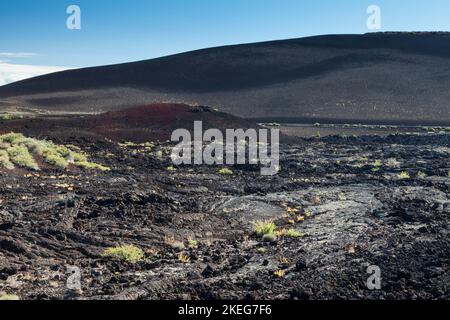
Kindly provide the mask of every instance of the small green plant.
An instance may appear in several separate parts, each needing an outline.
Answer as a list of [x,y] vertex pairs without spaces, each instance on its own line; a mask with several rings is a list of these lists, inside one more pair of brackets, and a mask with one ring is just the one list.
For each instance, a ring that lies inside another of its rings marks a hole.
[[423,179],[427,177],[427,174],[425,172],[421,171],[420,170],[417,174],[417,176],[418,178]]
[[321,135],[320,131],[317,131],[314,137],[317,139],[321,139]]
[[116,259],[121,260],[132,263],[136,263],[144,260],[144,253],[140,248],[130,245],[124,245],[126,246],[122,246],[110,248],[106,249],[102,254],[103,257],[107,257]]
[[125,142],[121,143],[118,144],[118,145],[123,148],[130,147],[134,147],[139,146],[136,143],[128,141]]
[[1,115],[1,120],[7,121],[15,119],[14,118],[14,116],[12,114],[8,113],[5,113]]
[[195,248],[197,248],[198,244],[198,241],[194,239],[190,238],[187,241],[188,247],[192,249]]
[[450,177],[450,169],[447,173],[447,176]]
[[402,171],[402,172],[398,174],[398,178],[402,180],[406,180],[411,178],[409,173],[405,171]]
[[0,168],[4,168],[8,170],[10,170],[14,169],[14,164],[10,161],[8,153],[4,150],[0,150]]
[[165,169],[170,172],[175,172],[176,170],[177,169],[173,166],[169,166]]
[[42,151],[42,155],[46,162],[50,164],[64,169],[68,166],[68,162],[67,160],[62,153],[62,152],[58,151],[57,148],[46,148]]
[[221,175],[233,175],[233,171],[227,168],[223,168],[221,169],[217,172]]
[[382,162],[382,161],[377,159],[377,160],[374,161],[373,166],[376,167],[381,167],[383,163]]
[[13,163],[19,166],[35,170],[39,169],[38,165],[26,147],[22,145],[15,145],[10,147],[6,150],[11,161]]
[[270,234],[276,234],[276,229],[277,229],[276,225],[273,221],[269,220],[265,221],[256,221],[252,222],[254,232],[259,235],[262,236]]

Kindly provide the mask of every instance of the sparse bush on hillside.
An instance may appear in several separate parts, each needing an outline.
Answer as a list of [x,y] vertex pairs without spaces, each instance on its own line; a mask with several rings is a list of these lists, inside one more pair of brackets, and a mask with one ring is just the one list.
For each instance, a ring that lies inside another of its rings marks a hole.
[[26,147],[27,146],[19,145],[13,145],[6,150],[8,154],[10,161],[15,164],[19,166],[35,170],[38,170],[39,168],[36,162]]
[[222,175],[233,175],[233,171],[227,168],[223,168],[219,170],[219,174]]
[[275,234],[276,230],[276,224],[272,221],[256,221],[252,223],[254,228],[254,232],[259,235],[263,236],[269,234]]
[[52,148],[48,147],[43,151],[42,155],[47,163],[62,168],[66,168],[68,165],[67,157],[64,157],[61,153],[60,154],[56,148]]
[[381,167],[383,164],[381,160],[378,159],[374,161],[373,166],[376,167]]
[[194,239],[190,238],[187,241],[188,247],[191,248],[197,248],[198,244],[198,241]]
[[404,171],[402,171],[402,172],[398,174],[398,178],[402,180],[406,180],[411,178],[410,174],[408,172]]
[[14,164],[10,161],[8,153],[4,150],[0,150],[0,168],[4,168],[10,170],[14,169]]
[[1,120],[8,121],[8,120],[12,120],[14,118],[12,114],[9,113],[5,113],[1,115]]
[[166,169],[167,171],[172,172],[176,171],[176,168],[173,166],[168,166]]
[[19,133],[8,133],[10,134],[0,135],[0,168],[7,169],[13,169],[15,165],[35,170],[39,170],[38,165],[33,155],[40,156],[45,163],[61,168],[66,168],[69,164],[88,169],[96,169],[106,171],[111,169],[101,165],[87,161],[87,156],[80,152],[75,152],[65,146],[57,145],[50,141],[40,140],[26,137]]
[[140,248],[130,245],[124,245],[126,246],[121,246],[109,248],[105,250],[102,254],[103,257],[107,257],[115,259],[121,260],[132,263],[136,263],[144,260],[144,252]]
[[108,167],[98,164],[90,162],[84,161],[80,162],[75,162],[75,165],[79,167],[81,167],[85,169],[96,170],[104,171],[108,171],[112,170]]

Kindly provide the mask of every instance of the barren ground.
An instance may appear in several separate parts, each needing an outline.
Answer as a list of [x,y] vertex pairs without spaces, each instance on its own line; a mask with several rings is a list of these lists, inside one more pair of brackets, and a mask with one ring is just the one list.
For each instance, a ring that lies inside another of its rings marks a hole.
[[[418,136],[359,137],[345,138],[334,136],[321,139],[300,140],[295,144],[282,146],[281,174],[271,177],[262,177],[257,169],[243,166],[231,168],[234,175],[220,175],[214,166],[180,167],[168,172],[167,144],[159,144],[149,151],[139,147],[121,147],[116,143],[103,140],[72,138],[53,139],[56,143],[74,144],[91,154],[93,160],[111,167],[112,171],[104,173],[71,169],[64,171],[45,169],[39,172],[21,170],[0,172],[0,291],[16,294],[24,299],[244,299],[328,299],[335,298],[358,299],[450,299],[450,240],[449,236],[450,192],[450,134],[423,134]],[[293,228],[305,234],[299,238],[280,237],[270,244],[253,233],[252,221],[273,219],[280,230]],[[131,244],[144,249],[147,260],[133,264],[101,256],[104,250],[122,244]],[[82,292],[72,292],[66,288],[66,265],[78,266],[82,273]],[[380,266],[382,278],[382,289],[373,291],[367,289],[367,266]],[[188,238],[198,241],[197,247],[188,248]],[[190,259],[186,263],[178,260],[181,251]],[[283,278],[273,275],[278,270],[284,270]]]

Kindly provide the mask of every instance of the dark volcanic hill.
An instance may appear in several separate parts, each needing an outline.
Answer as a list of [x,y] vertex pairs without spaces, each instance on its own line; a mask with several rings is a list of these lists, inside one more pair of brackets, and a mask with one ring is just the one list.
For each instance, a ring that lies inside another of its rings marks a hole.
[[269,118],[275,121],[320,121],[387,122],[432,124],[437,123],[450,124],[450,33],[379,33],[363,35],[333,35],[205,49],[156,59],[124,64],[67,71],[34,78],[0,87],[0,109],[11,107],[37,108],[56,111],[95,112],[118,110],[133,106],[159,102],[175,102],[208,105],[241,117],[254,118]]

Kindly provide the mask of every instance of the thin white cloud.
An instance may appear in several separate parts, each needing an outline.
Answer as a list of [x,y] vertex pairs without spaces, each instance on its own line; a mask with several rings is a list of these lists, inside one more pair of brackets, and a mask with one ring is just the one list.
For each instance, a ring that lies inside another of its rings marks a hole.
[[0,61],[0,86],[10,83],[46,74],[65,70],[72,69],[67,67],[45,66],[26,65],[14,64],[8,63],[4,61]]
[[15,58],[29,58],[37,56],[39,54],[34,53],[24,52],[0,52],[0,57]]

